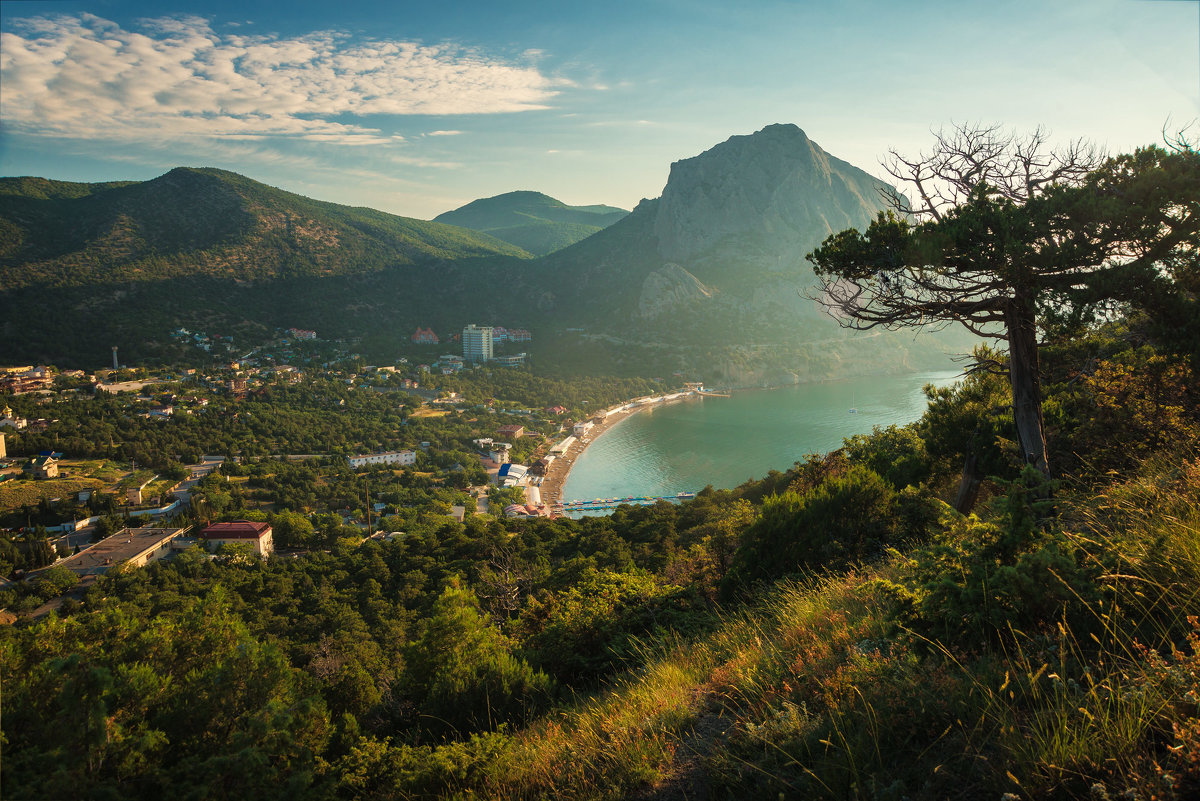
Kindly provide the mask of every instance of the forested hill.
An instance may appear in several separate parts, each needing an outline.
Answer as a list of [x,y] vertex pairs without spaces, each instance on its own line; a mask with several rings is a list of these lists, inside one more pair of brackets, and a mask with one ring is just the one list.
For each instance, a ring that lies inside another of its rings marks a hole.
[[180,167],[150,181],[79,184],[24,177],[0,179],[0,274],[7,289],[37,286],[61,287],[196,277],[248,280],[365,273],[439,260],[501,255],[524,257],[525,251],[484,234],[457,227],[314,200],[264,185],[240,175],[217,169]]
[[517,191],[473,201],[457,209],[439,215],[433,220],[485,232],[539,256],[551,253],[586,238],[625,217],[629,212],[615,207],[603,205],[571,206],[539,192]]

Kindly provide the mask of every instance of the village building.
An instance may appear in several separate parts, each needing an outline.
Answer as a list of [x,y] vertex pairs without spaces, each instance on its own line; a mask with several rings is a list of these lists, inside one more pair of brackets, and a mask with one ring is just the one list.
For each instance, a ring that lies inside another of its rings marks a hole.
[[58,460],[52,455],[39,455],[28,462],[23,466],[22,470],[33,478],[38,479],[45,479],[58,477],[59,473]]
[[28,424],[28,419],[21,417],[14,414],[10,406],[6,405],[0,412],[3,416],[0,419],[0,428],[5,426],[20,430],[26,428]]
[[105,574],[111,568],[121,565],[140,567],[162,558],[188,542],[179,540],[186,528],[146,527],[122,529],[115,534],[57,563],[61,566],[80,576]]
[[414,333],[410,338],[413,343],[418,344],[439,344],[439,338],[431,328],[422,328],[418,327]]
[[463,329],[462,336],[463,358],[467,361],[476,363],[490,361],[493,357],[493,329],[488,326],[477,326],[472,323]]
[[200,537],[214,550],[225,544],[235,545],[250,544],[259,557],[267,557],[274,551],[273,530],[267,522],[237,521],[216,523],[200,531]]
[[349,465],[354,469],[372,465],[398,464],[402,466],[415,464],[417,454],[412,450],[402,450],[404,451],[387,452],[359,455],[348,457]]

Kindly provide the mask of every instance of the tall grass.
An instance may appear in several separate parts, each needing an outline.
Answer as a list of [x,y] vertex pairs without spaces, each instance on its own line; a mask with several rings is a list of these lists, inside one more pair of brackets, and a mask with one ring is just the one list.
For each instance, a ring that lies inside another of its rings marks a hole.
[[1059,517],[1064,534],[1101,589],[1068,587],[1076,600],[1073,609],[1026,632],[1010,626],[986,645],[930,640],[895,624],[895,598],[880,587],[904,580],[911,563],[903,556],[850,573],[780,583],[757,604],[726,615],[715,631],[692,640],[670,638],[644,643],[644,668],[518,732],[477,793],[491,798],[622,798],[667,786],[684,770],[700,772],[713,797],[896,798],[1103,798],[1184,799],[1200,795],[1200,461],[1176,458],[1147,464],[1140,476],[1107,488],[1102,494],[1059,498]]

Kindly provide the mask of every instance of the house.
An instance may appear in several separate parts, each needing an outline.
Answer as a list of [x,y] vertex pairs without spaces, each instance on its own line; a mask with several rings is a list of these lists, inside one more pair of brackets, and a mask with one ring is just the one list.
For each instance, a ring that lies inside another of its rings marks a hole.
[[58,477],[59,473],[58,460],[52,456],[39,456],[33,458],[23,466],[22,470],[33,478],[38,479],[45,479]]
[[295,328],[289,328],[288,332],[294,339],[303,340],[315,340],[317,336],[316,332],[312,330],[299,329]]
[[576,437],[572,436],[568,436],[563,440],[552,447],[549,452],[553,455],[558,456],[564,455],[576,441]]
[[525,430],[523,426],[514,424],[510,424],[502,426],[497,429],[497,435],[505,439],[518,439],[524,436]]
[[439,339],[431,328],[422,328],[418,327],[414,333],[410,338],[413,343],[418,344],[439,344]]
[[509,329],[507,332],[508,340],[514,342],[526,342],[531,341],[531,335],[529,331],[525,329]]
[[576,437],[581,437],[587,434],[595,425],[590,419],[582,422],[576,423],[573,427],[573,431]]
[[199,535],[211,548],[215,549],[226,544],[236,545],[241,544],[250,544],[259,557],[267,557],[274,551],[272,527],[267,523],[240,520],[213,524],[202,530]]
[[561,415],[567,412],[566,408],[560,405],[545,407],[544,411],[549,414],[557,415]]

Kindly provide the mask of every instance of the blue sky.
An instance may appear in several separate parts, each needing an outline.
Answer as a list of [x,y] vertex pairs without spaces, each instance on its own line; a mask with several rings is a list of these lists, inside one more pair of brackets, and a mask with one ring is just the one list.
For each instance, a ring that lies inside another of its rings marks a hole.
[[0,175],[37,175],[67,180],[149,179],[177,165],[222,167],[312,197],[426,219],[480,197],[518,189],[539,190],[572,204],[607,203],[628,208],[660,193],[672,162],[777,121],[795,123],[828,151],[873,173],[889,148],[913,155],[931,144],[930,130],[957,122],[997,123],[1023,132],[1044,125],[1058,142],[1084,137],[1115,153],[1160,140],[1163,127],[1179,128],[1200,117],[1200,0],[845,0],[733,3],[684,0],[591,3],[541,2],[256,2],[1,1],[0,12]]

